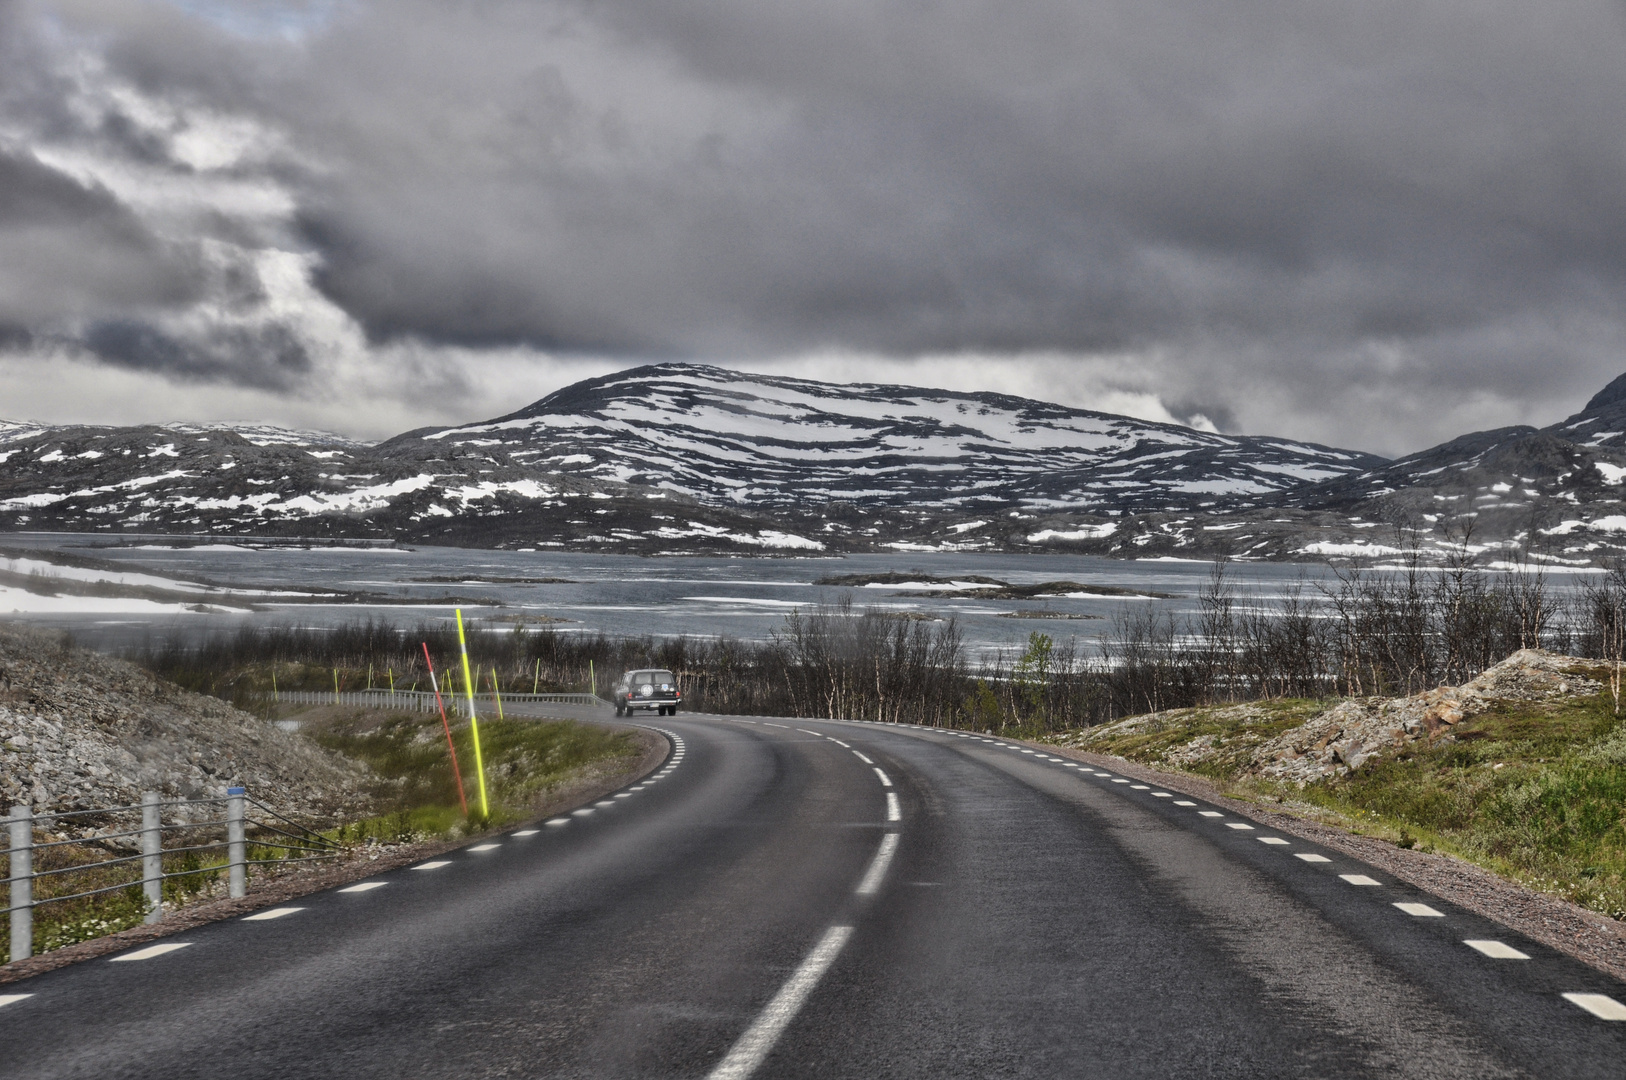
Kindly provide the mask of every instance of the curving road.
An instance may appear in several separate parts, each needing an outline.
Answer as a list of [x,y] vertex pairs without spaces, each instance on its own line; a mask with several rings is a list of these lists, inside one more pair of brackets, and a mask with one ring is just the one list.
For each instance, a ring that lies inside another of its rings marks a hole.
[[658,773],[582,811],[347,888],[303,897],[286,912],[194,928],[160,943],[0,988],[0,1077],[934,1077],[1620,1077],[1626,1074],[1626,1023],[1610,1020],[1626,990],[1607,976],[1333,852],[1268,831],[1196,801],[1004,741],[925,729],[848,723],[678,716],[650,722],[674,738],[674,755]]

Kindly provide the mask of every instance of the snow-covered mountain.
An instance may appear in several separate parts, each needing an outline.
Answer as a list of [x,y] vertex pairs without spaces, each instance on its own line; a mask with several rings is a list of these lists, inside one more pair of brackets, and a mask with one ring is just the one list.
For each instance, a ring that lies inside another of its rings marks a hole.
[[1109,512],[1210,508],[1243,509],[1284,490],[1372,469],[1384,461],[1371,455],[1279,439],[1222,435],[1004,395],[877,385],[842,385],[745,373],[695,364],[661,364],[576,383],[510,415],[486,422],[413,435],[429,442],[488,450],[499,447],[510,461],[535,468],[664,489],[710,504],[748,508],[806,507],[835,501],[867,506],[979,512],[1007,508]]
[[101,428],[0,422],[0,529],[389,540],[507,548],[544,547],[636,552],[810,552],[1004,549],[1146,556],[1228,554],[1254,558],[1391,555],[1411,543],[1438,548],[1464,543],[1495,558],[1518,552],[1558,562],[1595,564],[1626,552],[1626,375],[1561,424],[1472,434],[1396,461],[1289,440],[1214,434],[1007,396],[872,385],[844,386],[668,363],[577,383],[510,415],[481,423],[409,432],[377,445],[256,425]]

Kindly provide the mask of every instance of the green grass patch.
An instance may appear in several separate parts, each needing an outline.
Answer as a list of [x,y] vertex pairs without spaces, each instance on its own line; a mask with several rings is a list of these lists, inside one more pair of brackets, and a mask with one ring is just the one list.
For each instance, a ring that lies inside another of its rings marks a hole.
[[305,731],[318,744],[369,764],[380,779],[373,796],[385,813],[345,825],[329,834],[342,841],[408,842],[457,835],[467,830],[500,826],[529,816],[538,802],[551,791],[588,771],[613,771],[628,765],[641,752],[633,736],[571,721],[483,720],[478,723],[491,816],[481,820],[472,734],[466,724],[452,731],[471,817],[466,823],[461,813],[457,782],[439,716],[381,711],[323,709],[324,716]]
[[1089,748],[1148,763],[1170,765],[1167,755],[1197,737],[1212,737],[1219,753],[1187,770],[1219,779],[1235,797],[1304,803],[1354,831],[1385,838],[1407,847],[1445,852],[1618,919],[1626,919],[1626,724],[1616,717],[1609,693],[1538,704],[1506,701],[1453,729],[1450,740],[1416,742],[1345,777],[1299,787],[1250,778],[1225,751],[1226,746],[1244,747],[1283,732],[1319,712],[1325,703],[1289,702],[1180,711],[1145,729],[1088,741]]

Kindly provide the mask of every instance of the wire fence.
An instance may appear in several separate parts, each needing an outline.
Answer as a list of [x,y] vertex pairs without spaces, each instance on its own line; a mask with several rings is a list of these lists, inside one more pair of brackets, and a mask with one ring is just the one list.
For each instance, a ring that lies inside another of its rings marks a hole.
[[145,922],[154,923],[164,918],[166,882],[172,894],[188,892],[180,883],[225,874],[230,898],[245,897],[250,866],[268,867],[337,859],[349,853],[347,847],[249,796],[244,788],[230,788],[222,798],[164,800],[155,792],[146,792],[139,804],[38,814],[24,804],[10,808],[7,856],[9,960],[28,959],[36,950],[36,911],[48,905],[73,905],[121,894],[143,906]]

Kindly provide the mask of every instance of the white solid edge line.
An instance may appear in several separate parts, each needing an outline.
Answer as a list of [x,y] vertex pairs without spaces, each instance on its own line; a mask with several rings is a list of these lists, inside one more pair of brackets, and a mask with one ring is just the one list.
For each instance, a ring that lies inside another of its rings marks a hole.
[[1563,998],[1601,1019],[1615,1021],[1626,1020],[1626,1005],[1605,994],[1568,992],[1561,994]]
[[887,775],[880,768],[875,768],[874,771],[884,787],[893,787],[892,783]]
[[888,833],[882,839],[876,854],[855,892],[858,895],[871,895],[877,891],[895,853],[899,842],[899,833]]
[[110,962],[138,961],[158,957],[190,946],[190,942],[153,945],[130,953],[110,958]]
[[417,871],[437,869],[452,864],[447,860],[436,860],[414,865],[411,869]]
[[301,907],[279,907],[260,912],[244,917],[239,921],[267,921],[281,918],[305,910]]
[[887,821],[897,821],[901,820],[901,810],[896,792],[886,792],[887,810]]
[[366,882],[346,887],[338,890],[341,893],[360,893],[369,891],[385,886],[388,882]]
[[1492,939],[1467,939],[1462,943],[1490,958],[1501,959],[1526,960],[1530,959],[1529,955],[1500,941]]
[[835,926],[830,928],[727,1054],[709,1074],[708,1080],[745,1080],[761,1065],[838,955],[853,932],[852,926]]
[[35,996],[31,993],[24,993],[20,994],[0,994],[0,1007],[14,1003]]

